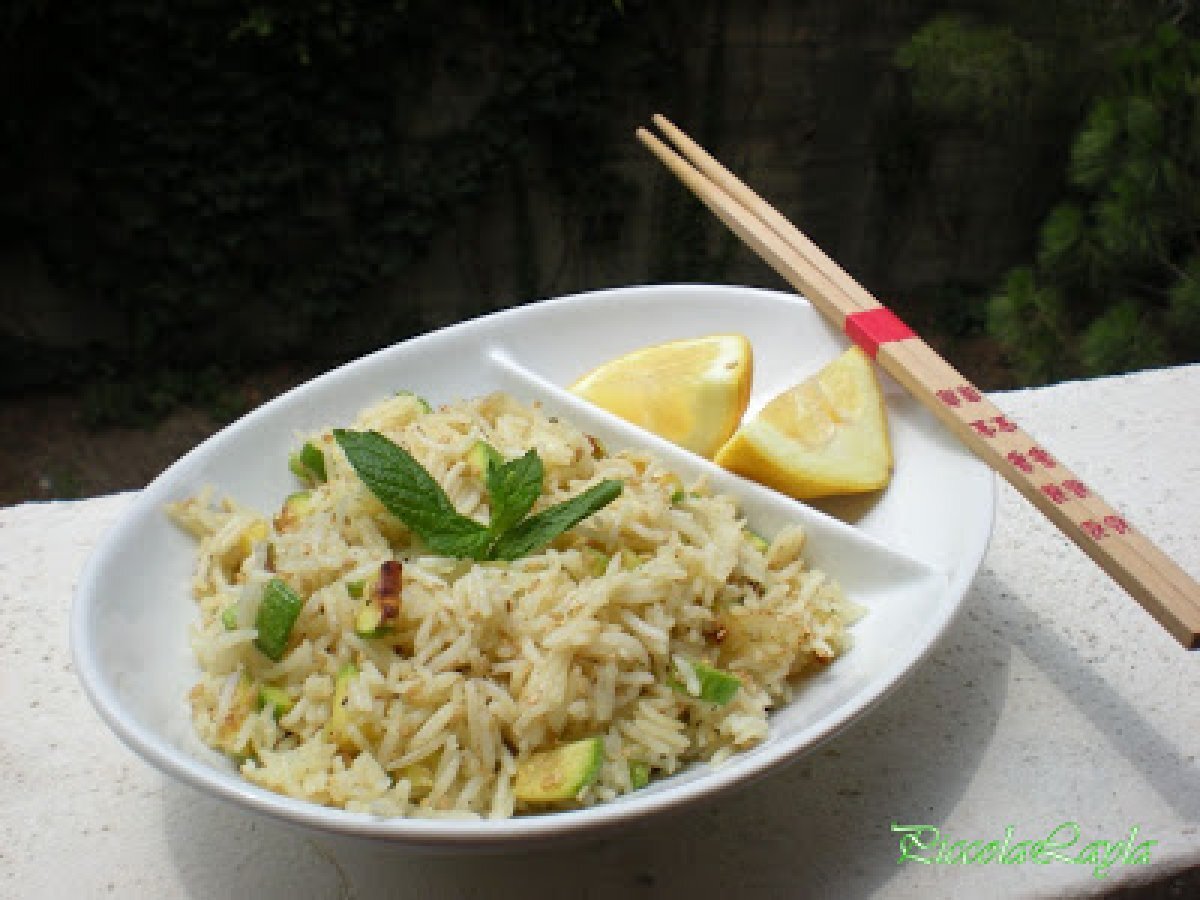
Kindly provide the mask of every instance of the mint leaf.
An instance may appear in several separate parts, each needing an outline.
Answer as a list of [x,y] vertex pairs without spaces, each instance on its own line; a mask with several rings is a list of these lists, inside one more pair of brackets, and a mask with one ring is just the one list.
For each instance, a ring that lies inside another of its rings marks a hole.
[[531,449],[523,457],[505,462],[492,462],[488,467],[486,482],[491,506],[490,530],[493,536],[502,535],[523,520],[542,491],[544,468],[536,450]]
[[598,483],[575,497],[546,509],[539,513],[526,519],[518,525],[500,536],[492,547],[489,555],[492,559],[513,560],[539,549],[583,519],[609,504],[621,494],[624,485],[620,481],[608,479]]
[[360,432],[337,429],[333,433],[359,477],[384,506],[422,539],[432,552],[440,555],[484,559],[493,535],[488,528],[458,513],[453,504],[437,482],[408,452],[377,432]]
[[541,490],[545,470],[535,449],[510,462],[488,460],[486,479],[493,516],[489,528],[459,513],[438,483],[408,452],[377,432],[360,432],[338,429],[332,432],[358,476],[383,505],[422,539],[433,553],[464,558],[512,560],[534,551],[618,497],[624,488],[620,481],[606,479],[573,498],[526,519]]
[[422,532],[414,528],[434,554],[441,556],[482,560],[489,558],[488,549],[491,542],[491,535],[487,528],[472,520],[456,513],[456,521],[443,523],[438,531]]

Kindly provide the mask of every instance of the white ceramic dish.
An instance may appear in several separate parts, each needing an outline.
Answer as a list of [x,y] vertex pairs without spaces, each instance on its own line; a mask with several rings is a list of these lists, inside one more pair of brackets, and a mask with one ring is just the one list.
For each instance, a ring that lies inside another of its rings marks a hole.
[[[839,519],[740,478],[576,399],[562,388],[592,366],[639,346],[689,336],[738,331],[750,338],[756,358],[751,412],[843,351],[847,343],[799,296],[737,287],[678,285],[624,288],[544,301],[464,323],[398,344],[326,374],[272,401],[214,436],[173,465],[143,491],[87,562],[72,610],[71,639],[77,672],[94,705],[117,735],[152,764],[199,789],[296,824],[342,833],[452,849],[516,844],[583,833],[667,811],[762,775],[810,750],[877,702],[922,658],[950,622],[985,553],[994,517],[994,477],[913,401],[885,378],[896,463],[894,481],[879,497],[830,505]],[[810,558],[838,579],[868,613],[854,628],[855,646],[773,714],[767,741],[719,767],[699,765],[611,803],[577,811],[490,821],[383,819],[320,807],[262,790],[239,777],[228,762],[194,738],[185,696],[198,674],[186,637],[196,609],[188,591],[195,543],[166,520],[163,505],[210,485],[259,509],[272,510],[295,485],[285,463],[299,431],[348,422],[358,409],[403,387],[436,403],[501,389],[556,410],[616,447],[635,444],[651,449],[687,478],[704,472],[714,487],[737,495],[753,528],[769,533],[785,522],[799,520],[810,530]]]

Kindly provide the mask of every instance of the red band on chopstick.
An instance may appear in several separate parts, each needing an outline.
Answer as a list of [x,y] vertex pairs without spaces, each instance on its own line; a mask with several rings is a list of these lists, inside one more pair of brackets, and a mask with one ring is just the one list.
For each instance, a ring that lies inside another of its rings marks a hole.
[[874,359],[881,344],[916,337],[915,333],[887,307],[879,307],[847,315],[844,322],[844,330],[848,337]]

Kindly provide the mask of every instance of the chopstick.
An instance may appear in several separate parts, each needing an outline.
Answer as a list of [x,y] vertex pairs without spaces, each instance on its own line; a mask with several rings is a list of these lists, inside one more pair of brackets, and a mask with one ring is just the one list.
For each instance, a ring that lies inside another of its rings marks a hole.
[[656,113],[652,121],[676,149],[670,147],[648,129],[639,127],[636,135],[681,182],[778,273],[807,297],[814,307],[869,354],[970,449],[1011,484],[1122,587],[1186,649],[1200,649],[1200,584],[1020,427],[800,231],[669,120]]

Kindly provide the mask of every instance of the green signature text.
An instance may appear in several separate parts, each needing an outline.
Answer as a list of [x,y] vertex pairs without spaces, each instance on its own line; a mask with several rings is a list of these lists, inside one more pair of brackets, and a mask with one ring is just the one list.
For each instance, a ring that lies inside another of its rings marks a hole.
[[1045,838],[1014,841],[1014,826],[1008,825],[1002,838],[987,840],[951,840],[943,837],[939,828],[929,825],[891,825],[892,832],[900,835],[900,853],[897,863],[912,862],[941,865],[1032,864],[1066,863],[1091,866],[1094,878],[1103,879],[1113,865],[1150,864],[1151,849],[1159,842],[1155,840],[1138,841],[1139,826],[1133,826],[1125,838],[1116,841],[1094,840],[1081,847],[1081,828],[1074,821],[1066,821],[1056,826]]

